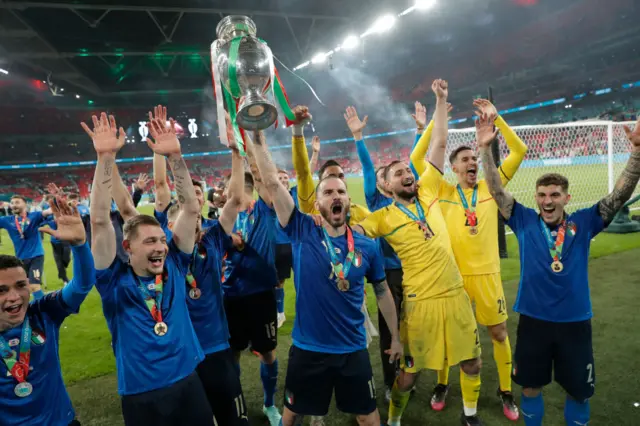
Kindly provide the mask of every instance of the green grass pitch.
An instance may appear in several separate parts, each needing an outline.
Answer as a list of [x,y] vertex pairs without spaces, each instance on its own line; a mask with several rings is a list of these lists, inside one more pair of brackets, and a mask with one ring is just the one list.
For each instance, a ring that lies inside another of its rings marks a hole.
[[[602,233],[591,245],[590,280],[595,314],[593,325],[597,380],[597,392],[592,401],[592,423],[598,425],[634,425],[640,409],[633,406],[640,401],[640,386],[635,369],[637,362],[637,331],[640,327],[640,319],[636,311],[640,293],[640,238],[636,235],[612,235]],[[80,314],[67,319],[62,327],[60,341],[60,357],[65,380],[79,419],[83,425],[122,426],[119,398],[116,393],[115,361],[98,293],[93,290],[82,307]],[[435,382],[435,373],[427,371],[423,373],[403,419],[405,425],[422,426],[428,424],[457,425],[462,407],[458,374],[455,368],[451,373],[452,390],[444,413],[433,413],[429,407],[430,392]],[[503,416],[495,394],[498,384],[491,344],[486,331],[482,329],[483,360],[482,387],[478,412],[487,425],[510,425]],[[572,182],[573,202],[577,204],[595,202],[607,192],[606,169],[602,166],[562,168]],[[242,381],[252,425],[267,425],[261,412],[262,396],[258,359],[248,353],[242,359]],[[286,306],[287,322],[279,331],[280,374],[276,399],[278,406],[282,406],[286,361],[295,311],[295,292],[290,280],[286,285]],[[512,305],[517,291],[519,264],[516,241],[511,235],[508,239],[509,258],[502,261],[502,273],[508,305]],[[542,173],[543,169],[522,169],[508,188],[524,203],[532,206],[535,178]],[[552,385],[545,392],[545,425],[564,425],[563,415],[564,395],[558,386]],[[377,338],[369,347],[377,385],[379,406],[383,422],[387,416]],[[49,290],[61,287],[47,237],[45,275]],[[355,419],[340,413],[332,405],[327,420],[327,426],[356,425]],[[350,179],[349,186],[354,202],[363,203],[361,179]],[[514,348],[517,316],[512,311],[508,327]],[[4,232],[0,253],[14,254],[8,236]],[[368,302],[375,323],[377,317],[371,290]],[[150,214],[152,206],[144,206],[140,211]],[[520,391],[515,387],[514,392],[519,397]]]

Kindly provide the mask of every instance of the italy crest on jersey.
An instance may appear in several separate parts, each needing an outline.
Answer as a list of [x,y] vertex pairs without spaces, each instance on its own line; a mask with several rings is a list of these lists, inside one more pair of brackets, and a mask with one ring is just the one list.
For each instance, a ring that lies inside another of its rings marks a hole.
[[567,229],[569,233],[569,235],[573,237],[576,235],[577,231],[577,225],[573,222],[569,222],[567,225]]
[[32,335],[31,339],[33,344],[36,345],[40,345],[44,344],[46,340],[45,335],[44,333],[38,330],[33,329],[32,331]]
[[361,251],[356,249],[354,253],[355,257],[354,255],[353,263],[354,267],[359,268],[362,264],[362,253]]

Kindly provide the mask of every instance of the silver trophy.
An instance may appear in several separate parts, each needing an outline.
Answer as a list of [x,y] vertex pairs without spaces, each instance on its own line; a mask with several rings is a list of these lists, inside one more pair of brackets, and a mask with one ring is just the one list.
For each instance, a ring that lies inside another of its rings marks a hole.
[[[265,129],[271,126],[277,119],[277,110],[274,104],[267,99],[266,95],[272,88],[274,69],[272,52],[267,45],[256,37],[256,25],[249,17],[230,15],[221,20],[216,29],[217,39],[212,45],[212,54],[214,75],[224,87],[229,94],[233,97],[235,102],[239,101],[236,119],[238,126],[246,130],[252,131]],[[216,97],[221,98],[223,95],[216,86]]]

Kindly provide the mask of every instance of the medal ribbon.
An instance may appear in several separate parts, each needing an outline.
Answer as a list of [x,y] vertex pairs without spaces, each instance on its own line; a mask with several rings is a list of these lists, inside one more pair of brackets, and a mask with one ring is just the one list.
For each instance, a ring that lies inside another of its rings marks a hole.
[[328,250],[331,260],[332,269],[337,278],[343,280],[348,276],[355,254],[355,246],[352,232],[349,226],[347,226],[346,231],[348,254],[346,255],[344,265],[340,261],[329,236],[327,232],[323,227],[324,240]]
[[0,354],[11,375],[20,383],[25,382],[29,372],[31,339],[32,331],[28,316],[25,316],[22,331],[20,345],[19,349],[20,353],[18,358],[15,351],[13,351],[4,338],[0,335]]
[[548,227],[541,217],[540,220],[540,225],[548,243],[550,254],[554,261],[560,261],[562,257],[562,251],[565,238],[566,230],[566,220],[563,220],[561,225],[558,231],[556,239],[554,240]]
[[192,254],[192,258],[190,263],[188,267],[188,272],[186,276],[186,281],[189,286],[194,289],[197,287],[197,282],[192,272],[194,268],[195,264],[195,259],[197,255],[198,250],[198,246],[197,243]]
[[18,215],[14,216],[15,224],[16,227],[22,239],[24,239],[24,233],[25,221],[27,227],[30,223],[26,214],[22,216],[21,217],[21,221],[18,220]]
[[424,211],[418,198],[416,196],[415,203],[416,208],[418,215],[417,216],[405,206],[397,202],[394,203],[397,207],[411,219],[420,225],[422,229],[427,229],[433,234],[431,231],[427,221],[425,215]]
[[156,276],[155,281],[154,295],[151,294],[146,285],[136,276],[138,283],[138,287],[143,296],[144,301],[150,312],[153,319],[158,323],[163,321],[161,308],[163,295],[163,288],[164,282],[163,273]]
[[459,183],[456,188],[460,197],[468,222],[470,226],[477,226],[477,220],[476,209],[478,189],[477,183],[474,187],[472,197],[471,206],[469,206],[468,202],[464,193]]

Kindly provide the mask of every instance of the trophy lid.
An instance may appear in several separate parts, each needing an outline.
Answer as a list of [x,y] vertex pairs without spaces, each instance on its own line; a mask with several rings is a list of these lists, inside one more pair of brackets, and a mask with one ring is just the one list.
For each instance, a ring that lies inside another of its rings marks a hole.
[[256,25],[249,17],[238,15],[229,15],[222,19],[217,26],[216,31],[217,38],[223,42],[225,42],[237,37],[249,35],[254,36],[256,35]]

